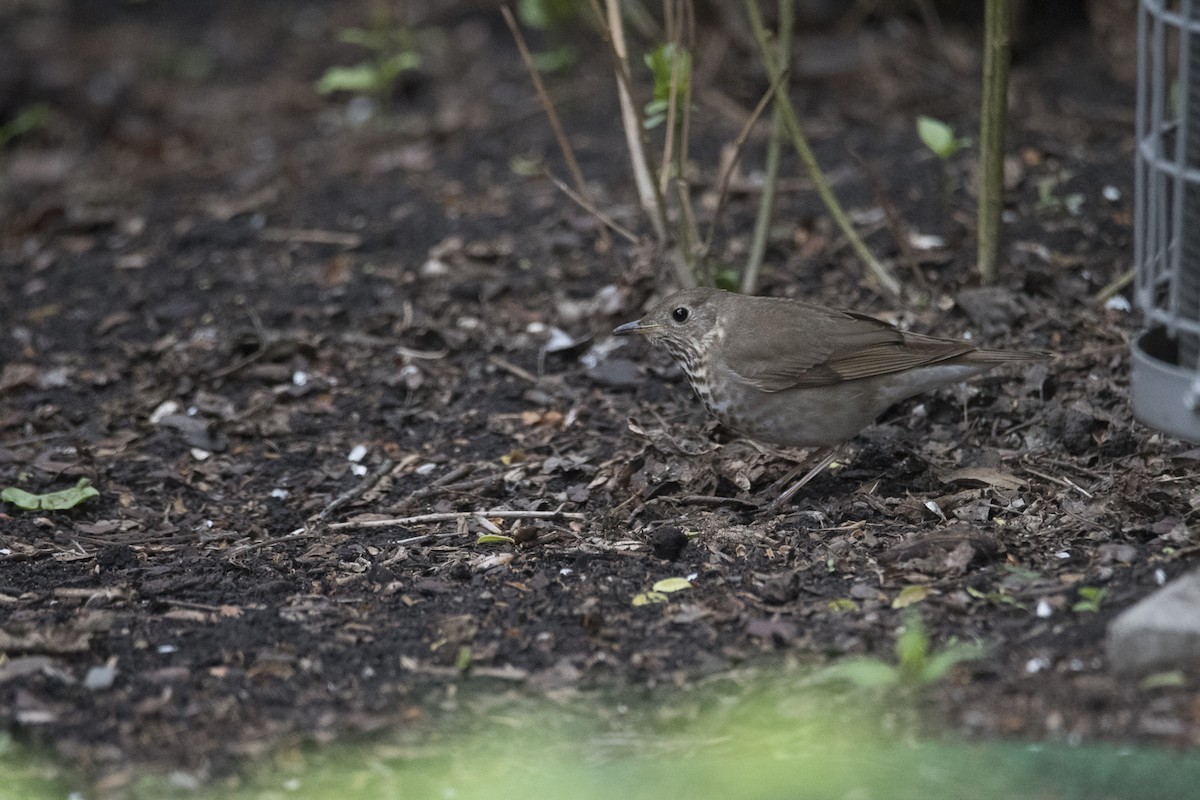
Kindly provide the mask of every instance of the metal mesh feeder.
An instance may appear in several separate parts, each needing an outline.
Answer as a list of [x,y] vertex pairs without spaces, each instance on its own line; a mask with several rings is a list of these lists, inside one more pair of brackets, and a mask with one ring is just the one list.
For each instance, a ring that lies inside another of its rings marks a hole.
[[1140,0],[1139,15],[1135,239],[1135,301],[1143,312],[1148,328],[1134,340],[1132,382],[1134,414],[1140,421],[1183,439],[1200,441],[1200,0]]

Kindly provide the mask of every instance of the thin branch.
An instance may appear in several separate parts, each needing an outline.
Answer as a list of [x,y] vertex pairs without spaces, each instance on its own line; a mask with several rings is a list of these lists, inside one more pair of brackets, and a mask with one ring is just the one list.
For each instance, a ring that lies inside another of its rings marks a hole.
[[[754,294],[767,245],[771,224],[774,218],[774,208],[777,195],[783,136],[786,132],[780,105],[776,103],[773,109],[772,122],[765,164],[765,177],[754,228],[750,252],[742,277],[741,290],[743,294]],[[794,22],[794,0],[779,0],[779,19],[778,46],[780,62],[784,68],[780,74],[785,74],[791,62]]]
[[[538,98],[546,115],[573,180],[581,197],[590,199],[588,190],[578,163],[552,102],[545,88],[522,33],[510,9],[506,6],[501,6],[501,12],[513,36],[532,81]],[[599,232],[602,248],[606,251],[611,249],[612,242],[607,229],[602,227]]]
[[641,137],[644,127],[640,112],[633,102],[632,80],[629,74],[619,6],[615,0],[605,0],[609,15],[600,7],[600,0],[589,0],[599,25],[605,36],[618,84],[618,97],[621,102],[622,120],[639,196],[644,211],[650,218],[654,231],[671,271],[682,289],[696,286],[696,276],[680,249],[672,246],[668,233],[668,221],[665,200],[657,191],[657,186],[652,177],[655,169]]
[[1010,37],[1011,19],[1008,0],[985,0],[985,17],[982,113],[980,127],[980,163],[977,238],[977,265],[982,283],[989,283],[995,279],[1002,223],[1003,201],[1004,143],[1007,112],[1007,91],[1010,56]]
[[338,496],[321,511],[312,523],[311,529],[320,530],[332,513],[351,502],[360,498],[378,484],[395,466],[395,462],[388,458],[384,458],[374,470],[355,486]]
[[679,226],[681,240],[680,249],[689,254],[693,263],[693,268],[703,272],[695,262],[695,243],[699,241],[698,227],[690,197],[690,188],[686,180],[682,177],[677,177],[674,182],[682,219]]
[[601,211],[593,204],[574,191],[559,178],[547,169],[543,169],[544,175],[555,184],[557,188],[583,209],[591,214],[604,225],[631,243],[636,244],[639,240],[637,236]]
[[676,137],[675,122],[677,112],[680,60],[677,55],[672,59],[671,74],[668,92],[668,101],[663,152],[660,167],[659,195],[666,195],[673,165],[674,146]]
[[[887,292],[899,296],[901,287],[899,283],[886,267],[878,261],[857,233],[833,192],[818,163],[804,135],[794,108],[786,92],[777,94],[777,103],[794,146],[830,215],[855,252]],[[743,0],[759,50],[760,56],[772,79],[776,78],[782,70],[767,39],[767,33],[758,10],[755,0]]]
[[618,80],[618,96],[626,142],[632,161],[636,186],[644,209],[651,219],[651,223],[660,242],[665,244],[668,240],[668,228],[664,203],[651,176],[650,160],[642,140],[642,119],[633,101],[627,53],[619,4],[616,0],[605,0],[606,14],[601,18],[606,20],[608,39],[615,61],[615,70]]
[[[690,0],[666,0],[665,7],[673,9],[673,20],[668,29],[668,40],[674,42],[677,48],[687,54],[688,72],[681,99],[678,95],[678,77],[681,59],[677,58],[673,60],[671,84],[673,98],[669,100],[669,116],[678,103],[679,113],[679,131],[674,138],[677,143],[674,167],[676,199],[681,212],[679,227],[679,249],[694,275],[705,275],[705,283],[712,283],[712,276],[708,274],[707,265],[697,258],[696,246],[700,239],[689,186],[686,179],[688,138],[690,134],[691,100],[694,83],[694,9]],[[664,170],[668,169],[664,158]],[[674,125],[670,128],[674,134]]]
[[[480,516],[503,519],[557,519],[580,520],[585,519],[585,515],[577,512],[545,511],[484,510],[480,511],[433,513],[408,517],[334,523],[326,526],[324,530],[354,529],[426,524],[464,519],[474,519]],[[317,538],[320,534],[314,529],[300,528],[285,535],[233,548],[228,552],[228,558],[233,559],[247,552],[281,543]],[[400,545],[418,543],[434,538],[441,538],[458,535],[457,533],[444,534],[428,534],[411,537],[394,543]]]
[[1096,294],[1095,300],[1100,303],[1104,303],[1111,299],[1132,283],[1135,277],[1135,270],[1131,269],[1119,276],[1104,287]]
[[710,222],[709,230],[703,246],[702,255],[706,258],[711,250],[720,215],[724,208],[733,174],[744,152],[745,146],[754,126],[780,87],[786,80],[789,73],[783,70],[773,82],[745,122],[734,143],[734,155],[729,160],[718,181],[718,190],[717,201]]
[[877,172],[867,161],[856,152],[847,149],[848,153],[860,166],[872,186],[876,201],[883,211],[886,222],[900,253],[900,259],[908,268],[922,291],[928,295],[930,288],[918,260],[908,234],[908,230],[896,208],[887,195]]
[[432,513],[406,517],[334,523],[328,526],[330,530],[358,528],[394,527],[410,525],[417,525],[471,519],[479,516],[501,519],[557,519],[582,520],[586,518],[585,514],[576,512],[552,511],[477,510],[477,511]]

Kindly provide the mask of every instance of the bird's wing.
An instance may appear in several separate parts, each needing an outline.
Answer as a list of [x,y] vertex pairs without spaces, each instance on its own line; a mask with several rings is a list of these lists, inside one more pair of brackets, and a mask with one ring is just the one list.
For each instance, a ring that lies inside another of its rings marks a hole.
[[970,344],[903,332],[889,324],[861,314],[794,302],[765,302],[752,307],[756,322],[754,326],[765,333],[760,336],[730,336],[723,343],[723,360],[733,379],[748,383],[762,391],[775,392],[795,387],[817,387],[898,372],[946,360],[975,350]]

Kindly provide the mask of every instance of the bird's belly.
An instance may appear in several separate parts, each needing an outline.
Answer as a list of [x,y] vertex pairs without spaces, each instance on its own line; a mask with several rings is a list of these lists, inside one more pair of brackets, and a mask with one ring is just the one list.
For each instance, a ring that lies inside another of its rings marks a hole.
[[725,425],[746,436],[779,446],[802,447],[834,446],[853,438],[896,402],[940,386],[956,382],[986,371],[990,365],[938,365],[921,369],[814,387],[793,388],[777,392],[765,392],[749,385],[726,382],[717,390],[698,391],[708,410]]
[[763,442],[788,447],[834,446],[850,439],[872,422],[887,406],[873,390],[853,391],[844,384],[838,386],[796,389],[773,393],[754,391],[734,393],[727,397],[715,398],[709,409],[723,424],[740,433]]

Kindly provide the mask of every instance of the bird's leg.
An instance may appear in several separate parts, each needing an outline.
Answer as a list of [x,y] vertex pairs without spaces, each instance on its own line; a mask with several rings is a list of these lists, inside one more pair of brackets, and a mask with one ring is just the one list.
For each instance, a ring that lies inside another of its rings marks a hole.
[[808,463],[814,464],[802,478],[783,492],[767,506],[768,511],[776,512],[789,502],[796,493],[831,464],[838,454],[838,449],[834,447],[822,447],[802,463],[796,466],[780,483],[785,483],[790,480]]

